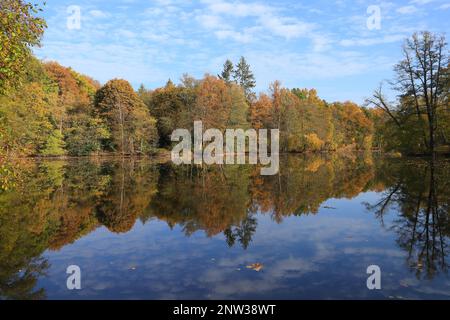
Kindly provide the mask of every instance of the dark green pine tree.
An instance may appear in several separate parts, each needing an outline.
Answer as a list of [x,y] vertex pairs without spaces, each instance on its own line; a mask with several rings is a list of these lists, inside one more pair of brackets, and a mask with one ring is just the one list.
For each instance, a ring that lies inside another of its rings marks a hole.
[[250,65],[246,61],[244,57],[241,57],[239,62],[236,67],[234,71],[234,79],[244,90],[247,100],[250,101],[255,98],[255,94],[253,91],[253,89],[256,85],[255,77],[250,69]]
[[232,81],[231,78],[234,72],[234,66],[232,62],[228,59],[227,59],[223,66],[223,70],[221,74],[217,76],[219,77],[219,78],[227,83],[229,83]]

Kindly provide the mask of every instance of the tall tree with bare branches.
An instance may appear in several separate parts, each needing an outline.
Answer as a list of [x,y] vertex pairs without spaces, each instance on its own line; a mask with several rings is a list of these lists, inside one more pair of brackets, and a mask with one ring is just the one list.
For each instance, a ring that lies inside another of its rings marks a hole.
[[[392,119],[396,126],[402,130],[406,130],[413,124],[420,132],[424,146],[428,153],[434,154],[436,150],[436,134],[438,130],[438,118],[441,109],[447,108],[448,86],[446,86],[446,69],[449,64],[449,54],[446,41],[444,36],[425,32],[415,33],[412,37],[406,40],[403,47],[403,59],[395,66],[396,78],[392,84],[394,89],[399,92],[398,103],[393,105],[387,101],[380,87],[367,102],[381,109]],[[411,117],[415,117],[416,121],[410,122]]]

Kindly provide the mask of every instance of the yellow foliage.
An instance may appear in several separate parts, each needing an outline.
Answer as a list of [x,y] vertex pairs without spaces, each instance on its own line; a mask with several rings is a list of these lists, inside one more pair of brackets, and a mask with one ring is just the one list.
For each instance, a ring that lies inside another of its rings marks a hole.
[[306,150],[309,151],[320,151],[323,147],[325,143],[314,133],[309,133],[311,134],[306,134],[305,137]]

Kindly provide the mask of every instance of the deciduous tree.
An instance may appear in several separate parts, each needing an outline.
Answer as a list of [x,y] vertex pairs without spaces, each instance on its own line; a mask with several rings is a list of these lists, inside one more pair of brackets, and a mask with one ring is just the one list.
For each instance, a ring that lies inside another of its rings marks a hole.
[[148,148],[154,147],[157,141],[156,124],[154,118],[152,118],[146,106],[134,91],[130,84],[126,80],[115,79],[110,81],[98,90],[95,99],[95,108],[98,115],[106,124],[111,132],[111,136],[107,145],[111,150],[120,152],[122,155],[133,154],[138,154],[142,152],[144,146]]
[[39,4],[27,1],[19,0],[2,0],[0,4],[0,94],[3,94],[17,84],[25,71],[26,62],[31,56],[31,47],[35,46],[40,44],[40,40],[46,26],[45,20],[37,16],[41,9]]

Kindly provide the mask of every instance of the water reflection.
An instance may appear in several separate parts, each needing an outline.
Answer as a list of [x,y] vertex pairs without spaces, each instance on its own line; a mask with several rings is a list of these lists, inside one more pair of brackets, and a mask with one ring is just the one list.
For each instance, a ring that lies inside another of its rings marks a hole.
[[340,198],[351,199],[365,192],[383,192],[376,201],[364,204],[368,211],[380,221],[381,226],[396,234],[396,245],[407,253],[407,265],[418,278],[425,277],[429,279],[448,270],[448,242],[450,227],[449,206],[449,161],[429,162],[418,160],[392,160],[363,155],[341,156],[284,156],[281,160],[280,173],[275,176],[260,176],[258,168],[250,166],[213,166],[209,167],[177,166],[126,159],[117,161],[83,160],[66,162],[58,161],[22,162],[15,165],[17,180],[14,187],[0,193],[0,297],[11,299],[41,299],[46,297],[46,291],[37,285],[39,279],[45,276],[52,263],[45,256],[44,252],[60,250],[104,226],[111,232],[131,235],[137,220],[146,225],[155,219],[166,222],[171,228],[179,227],[187,237],[202,230],[209,238],[221,236],[229,248],[251,249],[253,236],[258,229],[258,217],[271,217],[274,229],[289,217],[317,215],[326,200]]
[[412,164],[405,164],[401,162],[384,162],[380,172],[386,172],[393,173],[383,179],[386,183],[386,190],[380,200],[374,204],[367,204],[367,208],[373,212],[383,226],[385,226],[384,218],[390,208],[394,208],[396,216],[388,228],[397,234],[397,244],[408,253],[407,264],[420,280],[421,277],[432,278],[439,272],[447,272],[448,264],[446,259],[449,253],[447,241],[450,235],[449,196],[450,187],[449,183],[449,167],[445,164],[430,160],[431,161],[416,161]]

